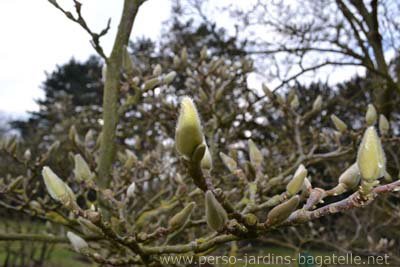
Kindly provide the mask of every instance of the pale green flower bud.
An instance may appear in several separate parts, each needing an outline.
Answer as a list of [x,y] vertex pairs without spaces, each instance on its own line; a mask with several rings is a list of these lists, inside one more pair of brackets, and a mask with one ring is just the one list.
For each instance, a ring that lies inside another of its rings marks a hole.
[[237,168],[237,164],[236,161],[222,152],[219,153],[219,154],[224,164],[229,170],[232,173],[234,173]]
[[75,251],[79,253],[88,248],[88,244],[87,243],[84,239],[72,232],[67,232],[67,236]]
[[297,94],[296,93],[293,97],[293,98],[290,102],[290,107],[295,110],[296,109],[298,108],[300,104]]
[[188,54],[187,49],[188,48],[184,47],[181,52],[181,58],[180,58],[182,63],[185,64],[186,64],[188,59]]
[[285,202],[275,207],[268,213],[267,218],[266,224],[271,225],[276,225],[281,223],[286,220],[297,207],[300,199],[298,195],[296,195],[291,198]]
[[263,82],[262,87],[262,88],[265,94],[270,100],[274,99],[274,95],[272,91],[271,93],[271,91]]
[[212,168],[212,159],[211,154],[209,150],[208,146],[206,146],[206,149],[203,157],[201,161],[201,168],[204,169],[211,170]]
[[203,143],[204,138],[201,125],[199,116],[196,108],[191,98],[189,97],[184,97],[181,102],[181,106],[178,119],[175,136],[176,147],[178,152],[184,156],[190,159],[196,147]]
[[135,195],[136,183],[134,182],[132,182],[127,189],[127,197],[130,198],[134,196]]
[[203,46],[203,47],[200,53],[200,58],[201,60],[205,60],[207,57],[207,46]]
[[321,110],[322,106],[322,96],[320,95],[318,95],[313,104],[312,110],[315,111],[317,111]]
[[160,64],[157,64],[153,70],[153,74],[154,76],[158,76],[161,75],[162,71],[162,68]]
[[168,223],[170,229],[178,229],[185,225],[188,221],[189,220],[193,210],[196,205],[195,202],[191,202],[184,208],[170,219]]
[[305,168],[303,164],[301,164],[297,169],[293,177],[287,185],[286,189],[289,196],[292,196],[298,193],[302,186],[305,178],[306,178],[308,172],[306,168]]
[[64,183],[49,167],[45,166],[42,171],[42,175],[44,179],[44,182],[48,191],[52,198],[63,203],[64,204],[69,204],[70,202],[75,200],[75,197],[72,191],[67,184]]
[[126,155],[124,167],[126,169],[130,169],[138,161],[137,157],[131,150],[127,149],[125,151]]
[[153,78],[148,80],[144,83],[142,91],[143,90],[145,92],[149,90],[153,89],[157,86],[161,84],[162,80],[161,81],[160,77],[155,77],[157,78]]
[[347,189],[352,189],[358,186],[361,176],[358,167],[357,163],[354,163],[341,174],[339,178],[339,183],[343,184],[345,185]]
[[263,156],[261,152],[257,147],[254,142],[250,139],[249,138],[248,143],[249,153],[250,161],[255,168],[256,168],[260,167],[263,160]]
[[384,176],[385,170],[385,157],[381,142],[374,127],[370,125],[365,132],[361,143],[359,147],[357,158],[357,164],[361,174],[362,178],[370,182]]
[[163,77],[163,83],[166,84],[170,84],[175,78],[177,74],[175,71],[172,71],[170,72]]
[[82,227],[85,233],[89,235],[90,234],[104,235],[101,229],[95,225],[90,221],[83,218],[84,217],[79,217],[78,220],[78,222]]
[[88,181],[92,180],[94,175],[91,171],[88,165],[81,155],[80,154],[76,154],[74,157],[75,168],[74,169],[74,174],[78,181]]
[[347,129],[347,125],[340,119],[335,115],[331,115],[331,119],[334,124],[336,129],[342,133],[344,133]]
[[367,126],[371,126],[375,124],[377,120],[377,113],[375,107],[371,104],[369,104],[368,107],[366,115],[366,120]]
[[387,119],[382,113],[379,118],[379,130],[381,135],[387,135],[390,127],[389,121]]
[[227,213],[215,197],[211,191],[207,191],[205,195],[206,220],[209,227],[217,232],[223,230],[224,226],[228,219]]

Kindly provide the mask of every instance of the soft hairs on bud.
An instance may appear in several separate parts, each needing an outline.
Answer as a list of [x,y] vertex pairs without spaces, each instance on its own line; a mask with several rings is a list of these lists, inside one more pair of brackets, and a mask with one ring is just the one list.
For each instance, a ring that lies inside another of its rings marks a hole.
[[387,119],[382,113],[379,118],[379,130],[381,135],[387,135],[388,132],[390,127],[389,121]]
[[346,131],[347,129],[347,125],[339,118],[335,115],[331,115],[331,119],[334,124],[336,129],[342,133]]
[[88,244],[87,243],[84,239],[72,232],[67,232],[67,236],[73,247],[76,252],[80,252],[84,249],[88,248]]
[[366,122],[368,126],[371,126],[375,124],[377,120],[377,112],[375,108],[372,104],[369,104],[368,107],[365,118],[366,118]]
[[211,191],[207,191],[205,195],[206,218],[207,223],[210,228],[216,231],[221,231],[223,228],[228,219],[227,213],[215,197]]
[[354,163],[341,174],[339,178],[339,183],[344,184],[348,190],[356,187],[359,183],[360,179],[360,171],[359,171],[357,163]]
[[357,164],[361,174],[362,178],[370,182],[384,176],[385,170],[385,157],[381,142],[374,127],[370,125],[365,132],[361,143],[359,147],[357,158]]
[[53,199],[60,202],[65,203],[69,201],[74,201],[75,197],[72,191],[67,184],[65,184],[48,166],[44,166],[46,167],[43,167],[42,174],[47,190]]
[[219,153],[219,154],[224,164],[229,170],[232,174],[237,169],[237,165],[236,161],[227,155],[222,152]]
[[250,139],[248,141],[249,154],[250,160],[254,167],[256,168],[260,167],[263,160],[263,156],[261,152],[257,147],[255,143]]
[[181,106],[177,125],[175,137],[176,147],[179,153],[190,159],[195,149],[198,145],[202,144],[204,139],[203,135],[200,121],[198,113],[194,104],[190,97],[183,97],[181,102]]
[[92,179],[93,178],[93,174],[90,169],[88,165],[81,155],[80,154],[76,154],[74,157],[74,162],[75,166],[74,170],[74,174],[78,181],[88,181]]
[[211,154],[209,150],[208,146],[206,146],[206,149],[203,157],[201,161],[201,167],[202,169],[211,170],[212,168],[212,159]]
[[176,229],[180,228],[185,225],[188,220],[189,220],[193,210],[196,205],[195,202],[191,202],[184,208],[170,219],[168,224],[171,229]]
[[301,164],[297,169],[293,177],[287,186],[287,191],[290,196],[292,196],[298,193],[302,186],[305,178],[306,178],[308,172],[306,168],[305,168],[303,164]]
[[280,204],[272,209],[268,214],[266,223],[269,225],[275,225],[280,223],[287,219],[290,215],[297,207],[299,203],[300,197],[297,195],[291,198],[285,202]]

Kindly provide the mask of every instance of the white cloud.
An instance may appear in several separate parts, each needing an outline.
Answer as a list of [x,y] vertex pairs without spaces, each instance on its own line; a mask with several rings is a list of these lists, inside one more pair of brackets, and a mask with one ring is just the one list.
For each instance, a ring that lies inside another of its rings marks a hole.
[[[73,57],[79,60],[84,60],[95,53],[89,42],[90,37],[80,26],[67,19],[64,15],[45,0],[38,1],[16,0],[1,0],[0,5],[1,14],[0,21],[2,28],[2,40],[0,44],[0,111],[23,115],[27,111],[38,110],[34,100],[44,96],[39,86],[45,79],[45,71],[50,72],[54,70],[57,64],[63,64]],[[112,19],[110,32],[100,40],[107,55],[111,50],[117,27],[122,11],[123,0],[82,0],[82,13],[91,29],[97,32],[104,28],[109,17]],[[159,38],[162,22],[167,19],[170,14],[171,4],[168,0],[149,0],[140,9],[132,33],[132,38],[144,35],[153,39]],[[60,5],[69,10],[73,10],[72,0],[59,0]]]

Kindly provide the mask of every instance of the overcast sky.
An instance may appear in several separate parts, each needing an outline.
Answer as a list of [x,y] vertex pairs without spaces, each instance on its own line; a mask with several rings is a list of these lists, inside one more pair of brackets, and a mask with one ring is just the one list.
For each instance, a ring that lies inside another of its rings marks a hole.
[[[5,114],[12,117],[23,116],[29,111],[34,111],[39,109],[34,100],[44,96],[40,86],[46,77],[45,72],[51,73],[57,65],[61,65],[67,62],[73,57],[81,61],[85,60],[95,52],[89,42],[90,36],[78,25],[67,19],[64,15],[45,0],[0,0],[0,21],[2,37],[0,44],[0,115]],[[101,44],[108,56],[115,36],[117,26],[122,10],[123,0],[80,0],[83,4],[82,11],[84,17],[93,31],[98,32],[106,26],[108,18],[112,18],[111,29],[108,34],[101,39]],[[143,36],[149,37],[155,40],[159,38],[161,33],[162,23],[168,19],[171,13],[171,0],[148,0],[140,9],[133,28],[131,39]],[[363,73],[362,67],[357,69],[353,67],[346,68],[342,67],[337,71],[326,70],[323,74],[330,77],[329,82],[342,81],[351,78],[356,72]],[[212,12],[208,15],[219,25],[233,32],[235,23],[227,14]],[[213,6],[224,5],[228,2],[234,3],[241,8],[246,8],[252,0],[214,0],[210,2]],[[252,88],[260,89],[261,85],[260,77],[256,75],[251,75],[248,80]],[[73,11],[73,0],[58,0],[59,4],[67,10]],[[304,76],[303,81],[313,81],[317,76],[309,76]]]
[[[0,112],[16,116],[24,115],[27,111],[38,110],[34,100],[43,96],[40,86],[45,79],[45,71],[50,72],[54,70],[57,64],[61,65],[66,62],[72,57],[83,61],[96,52],[89,43],[90,37],[80,26],[67,19],[64,15],[45,0],[0,0],[0,21],[2,38],[0,44]],[[83,5],[82,10],[83,15],[90,27],[97,32],[105,27],[108,18],[112,17],[111,30],[107,35],[101,39],[101,44],[108,55],[116,33],[116,29],[122,10],[123,0],[82,0]],[[171,4],[169,0],[152,0],[145,3],[141,8],[133,28],[132,37],[146,36],[155,39],[159,38],[162,23],[170,16]],[[58,0],[59,4],[69,10],[73,10],[72,0]]]

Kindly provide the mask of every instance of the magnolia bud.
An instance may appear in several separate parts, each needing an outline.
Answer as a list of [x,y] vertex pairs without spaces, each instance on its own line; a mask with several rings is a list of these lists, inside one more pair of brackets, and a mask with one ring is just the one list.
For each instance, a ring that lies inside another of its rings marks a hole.
[[362,178],[370,182],[384,176],[385,170],[385,157],[381,142],[374,127],[370,125],[365,132],[361,143],[359,147],[357,158],[357,164],[361,174]]
[[205,60],[207,57],[207,46],[203,46],[203,47],[200,53],[200,58],[201,60]]
[[206,149],[203,157],[201,161],[201,168],[204,169],[211,170],[212,168],[212,160],[211,153],[209,151],[208,146],[206,146]]
[[237,168],[237,164],[236,161],[222,152],[219,153],[219,154],[224,164],[229,170],[232,173],[234,173]]
[[301,164],[297,169],[293,177],[287,185],[286,189],[290,197],[298,193],[302,186],[305,178],[306,178],[308,172],[306,168],[305,168],[303,164]]
[[153,74],[154,76],[158,76],[161,75],[162,71],[162,68],[160,64],[157,64],[153,70]]
[[368,107],[366,115],[366,120],[367,126],[371,126],[375,124],[377,120],[377,113],[375,107],[371,104],[369,104]]
[[228,219],[227,213],[215,197],[211,191],[207,191],[205,195],[206,220],[209,227],[214,230],[217,231],[221,231],[223,228]]
[[175,78],[177,74],[175,71],[172,71],[170,72],[163,77],[163,83],[166,84],[170,84]]
[[161,84],[161,79],[158,77],[154,78],[148,80],[144,83],[142,91],[143,90],[145,92],[152,89]]
[[321,110],[322,106],[322,96],[320,95],[318,95],[313,104],[312,110],[315,111],[317,111]]
[[381,135],[387,135],[388,132],[390,127],[389,121],[387,119],[382,113],[379,118],[379,130]]
[[347,125],[340,119],[335,115],[331,115],[331,119],[334,124],[336,128],[336,129],[342,133],[344,133],[347,129]]
[[195,202],[190,202],[186,207],[176,214],[169,220],[168,224],[170,229],[178,229],[185,225],[190,218],[191,215],[194,207],[196,206]]
[[130,198],[134,196],[135,192],[136,186],[135,182],[132,182],[127,189],[127,192],[126,193],[128,198]]
[[339,183],[341,183],[345,185],[347,189],[352,189],[359,185],[360,177],[360,171],[359,171],[357,163],[354,163],[341,174],[339,178]]
[[181,102],[181,107],[178,120],[175,136],[176,147],[178,152],[186,157],[190,159],[196,147],[203,143],[203,135],[200,121],[198,113],[194,104],[190,97],[184,97]]
[[70,202],[75,200],[75,197],[72,191],[67,184],[64,183],[49,167],[45,166],[42,171],[42,175],[44,179],[44,182],[48,191],[52,198],[63,203],[63,204],[67,204]]
[[188,48],[184,47],[181,52],[181,58],[180,58],[182,63],[185,64],[186,64],[188,57],[187,49]]
[[31,154],[32,156],[31,151],[32,150],[29,149],[25,150],[25,151],[23,156],[26,161],[29,161],[31,158]]
[[174,68],[178,68],[180,66],[181,62],[180,58],[177,56],[176,55],[173,59],[173,66]]
[[262,88],[265,94],[270,100],[274,99],[274,95],[268,87],[264,84],[262,84]]
[[249,214],[246,214],[244,219],[246,224],[252,226],[256,225],[258,221],[258,220],[257,216],[251,213],[247,213]]
[[85,233],[89,234],[93,234],[102,235],[103,233],[101,229],[95,225],[90,221],[83,218],[84,217],[79,217],[78,220],[78,222],[82,227],[85,232]]
[[74,169],[74,174],[78,181],[89,181],[93,179],[93,175],[94,176],[85,160],[83,158],[80,154],[76,154],[74,157],[75,168]]
[[296,109],[298,108],[300,104],[297,94],[296,93],[293,97],[293,98],[290,102],[290,106],[292,109]]
[[260,167],[263,160],[263,156],[261,152],[257,147],[254,142],[250,139],[248,141],[249,154],[252,165],[256,168]]
[[291,198],[285,202],[275,207],[268,213],[267,218],[266,224],[271,225],[276,225],[281,223],[289,217],[292,212],[296,209],[299,203],[299,199],[300,199],[298,195],[296,195]]
[[67,232],[67,236],[71,243],[73,247],[76,252],[80,252],[85,249],[88,248],[88,244],[87,243],[84,239],[72,232]]

